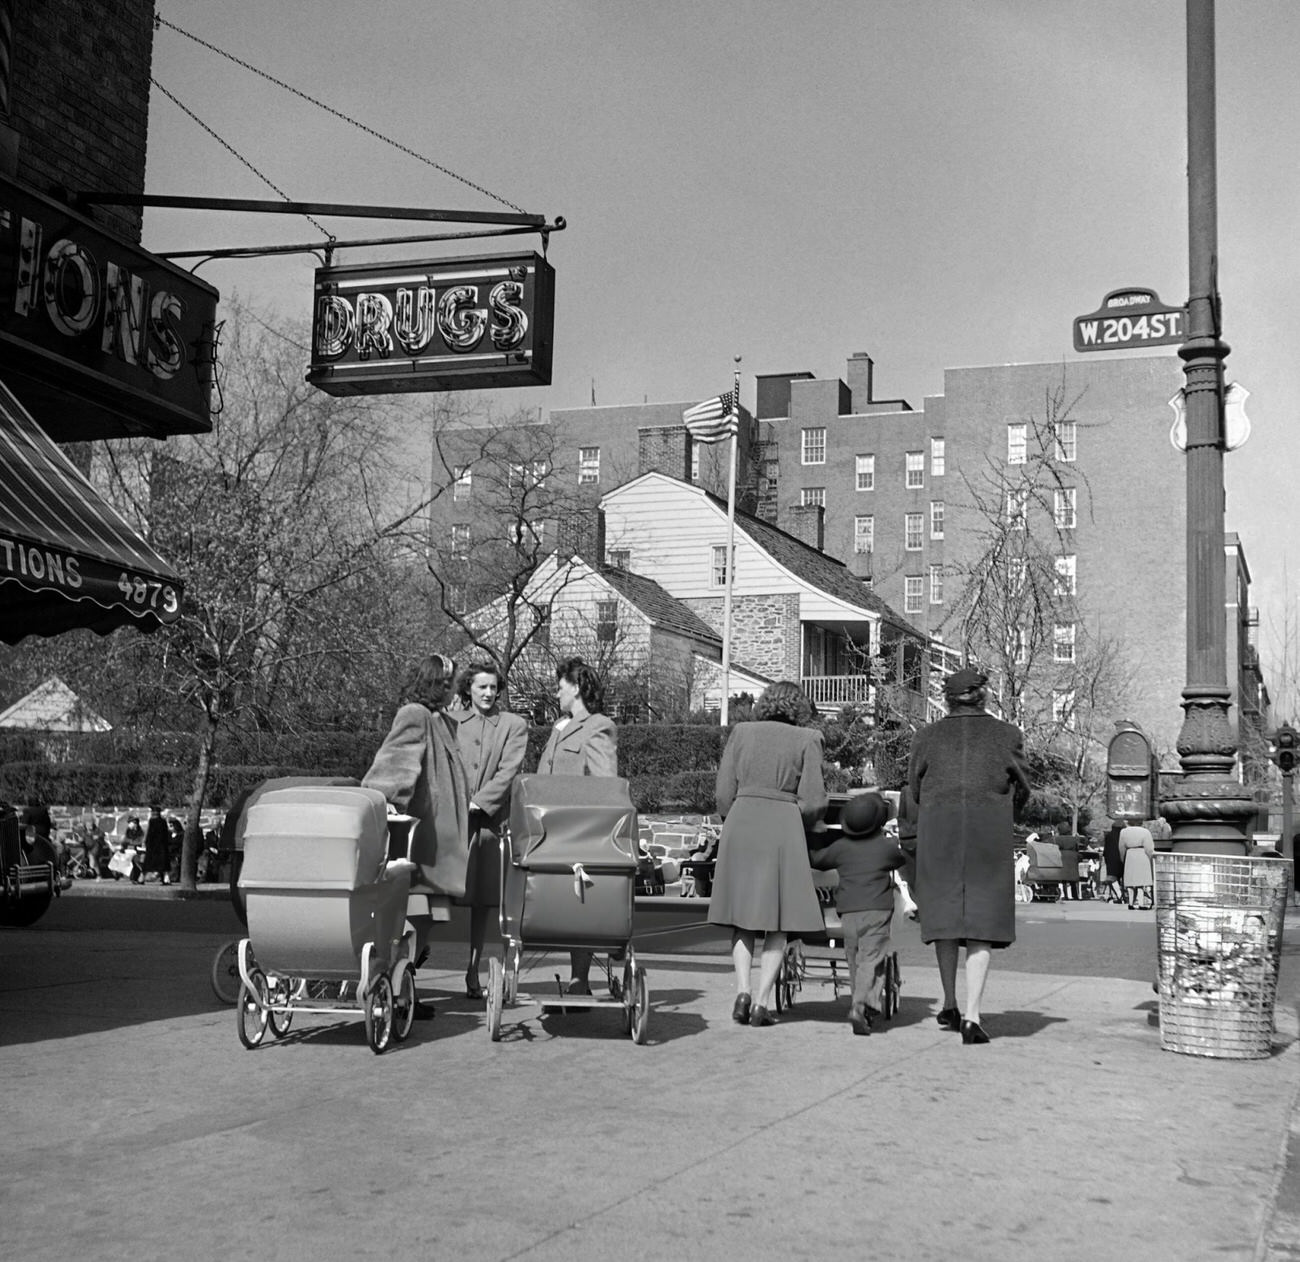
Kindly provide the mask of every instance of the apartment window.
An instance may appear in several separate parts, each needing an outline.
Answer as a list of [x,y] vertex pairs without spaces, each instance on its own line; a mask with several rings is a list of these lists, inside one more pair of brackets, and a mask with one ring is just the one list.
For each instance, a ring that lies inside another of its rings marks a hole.
[[517,547],[530,547],[541,542],[544,527],[517,518],[510,526],[510,540]]
[[1076,558],[1074,554],[1058,557],[1055,562],[1056,576],[1055,591],[1058,596],[1075,596],[1077,588]]
[[1053,718],[1055,722],[1064,727],[1073,727],[1075,704],[1075,692],[1071,689],[1053,691]]
[[1024,530],[1026,526],[1028,499],[1028,487],[1015,487],[1007,489],[1006,498],[1006,518],[1009,528],[1013,530]]
[[1025,664],[1027,657],[1027,639],[1024,627],[1019,624],[1010,629],[1008,634],[1007,655],[1012,662],[1019,665]]
[[1055,662],[1073,662],[1075,658],[1075,640],[1076,628],[1074,623],[1055,624],[1053,639],[1053,656]]
[[930,592],[929,601],[930,605],[942,605],[944,600],[944,584],[942,567],[938,564],[929,566],[929,586]]
[[930,443],[930,471],[932,476],[943,476],[945,472],[945,440],[941,438],[931,438]]
[[[712,548],[712,563],[711,567],[712,587],[725,587],[727,580],[726,545],[717,545]],[[734,560],[734,548],[733,550],[733,562]]]
[[534,635],[534,642],[542,647],[548,647],[551,639],[551,610],[550,605],[536,609],[536,629]]
[[1076,422],[1072,420],[1060,420],[1055,427],[1055,455],[1057,460],[1073,463],[1076,459],[1077,442]]
[[1054,519],[1056,527],[1060,529],[1074,529],[1077,523],[1076,504],[1077,493],[1076,488],[1064,488],[1054,491]]
[[923,515],[919,513],[905,513],[905,550],[918,550],[922,549],[923,524]]
[[904,583],[904,613],[915,614],[922,612],[923,588],[923,576],[905,576]]
[[598,484],[600,479],[600,447],[581,447],[579,451],[579,484]]
[[448,611],[454,613],[465,613],[467,606],[466,586],[460,583],[448,583],[445,588],[445,598]]
[[856,458],[856,490],[860,492],[874,490],[875,460],[874,454],[858,454]]
[[469,555],[471,536],[471,526],[466,523],[453,523],[451,527],[451,557],[456,560],[467,560]]
[[944,501],[930,501],[930,539],[938,540],[944,538],[944,529],[945,507]]
[[611,643],[616,639],[618,601],[601,601],[597,603],[596,638],[598,642]]
[[912,489],[924,487],[924,453],[919,451],[910,451],[905,454],[905,486]]
[[826,429],[822,427],[802,429],[802,436],[801,456],[803,465],[820,465],[825,463],[826,455]]
[[1026,463],[1027,443],[1027,426],[1023,423],[1007,425],[1007,464],[1022,464]]
[[1008,562],[1008,595],[1013,599],[1018,599],[1023,593],[1025,588],[1027,571],[1025,559],[1012,557]]
[[511,462],[508,467],[508,477],[507,481],[508,489],[514,490],[524,486],[524,472],[525,466],[521,463],[515,463]]
[[472,471],[469,465],[457,467],[454,471],[453,494],[453,502],[464,502],[470,499],[472,487]]
[[807,487],[801,489],[801,506],[825,506],[825,487]]
[[630,570],[630,560],[631,554],[630,549],[607,549],[607,565],[622,570]]
[[854,521],[854,554],[869,554],[874,552],[874,516],[855,516]]

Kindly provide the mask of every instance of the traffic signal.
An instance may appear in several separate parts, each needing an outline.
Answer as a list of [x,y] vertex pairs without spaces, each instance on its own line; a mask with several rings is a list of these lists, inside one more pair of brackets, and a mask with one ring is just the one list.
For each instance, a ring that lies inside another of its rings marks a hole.
[[1288,724],[1283,724],[1273,734],[1273,747],[1271,758],[1284,774],[1292,774],[1300,762],[1300,733]]

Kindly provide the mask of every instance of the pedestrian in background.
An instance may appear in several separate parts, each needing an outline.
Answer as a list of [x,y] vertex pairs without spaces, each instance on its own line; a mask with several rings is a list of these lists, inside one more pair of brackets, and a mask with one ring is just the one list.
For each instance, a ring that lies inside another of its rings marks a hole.
[[1123,902],[1123,861],[1119,846],[1119,837],[1123,827],[1123,822],[1117,819],[1112,821],[1103,838],[1102,849],[1103,877],[1107,902]]
[[157,874],[159,881],[163,884],[170,884],[170,868],[168,851],[169,835],[166,823],[161,814],[161,807],[155,804],[151,805],[144,835],[144,854],[141,866],[142,880],[147,881],[150,874]]
[[[439,653],[422,658],[408,675],[392,725],[363,780],[363,786],[379,789],[396,812],[413,816],[410,857],[418,869],[412,881],[412,893],[426,898],[426,911],[408,915],[416,934],[416,968],[423,964],[433,922],[450,920],[450,900],[464,896],[468,856],[468,781],[459,751],[455,726],[445,711],[455,675],[455,662]],[[432,1006],[417,1000],[416,1017],[426,1020],[434,1015]]]
[[[937,1021],[942,1029],[960,1030],[964,1044],[986,1044],[990,1038],[982,1026],[982,1000],[993,948],[1003,948],[1015,941],[1014,862],[1012,831],[1015,815],[1030,795],[1021,730],[985,712],[987,677],[978,670],[964,668],[950,675],[943,685],[949,714],[917,732],[910,759],[908,787],[917,805],[917,873],[922,939],[934,944],[943,994]],[[956,997],[958,951],[966,945],[966,1013],[959,1012]]]
[[871,1035],[873,1019],[880,1015],[882,982],[890,947],[891,926],[895,898],[891,875],[905,864],[897,839],[883,829],[889,814],[888,806],[881,794],[870,792],[852,796],[841,811],[839,837],[822,847],[809,849],[811,867],[839,874],[834,894],[835,906],[840,918],[851,994],[849,1019],[854,1035]]
[[[556,667],[557,700],[561,714],[539,759],[538,774],[617,777],[617,728],[603,712],[604,686],[597,672],[579,656],[560,661]],[[570,994],[591,994],[589,975],[593,952],[575,949],[571,953],[571,977],[567,987]]]
[[[1155,846],[1153,833],[1146,825],[1136,822],[1130,822],[1125,824],[1119,835],[1118,844],[1123,864],[1123,881],[1127,905],[1130,910],[1148,910],[1154,906],[1153,858]],[[1142,907],[1137,906],[1142,899]]]
[[[731,1017],[738,1023],[762,1027],[774,1024],[773,992],[789,934],[822,933],[824,925],[808,861],[806,831],[823,818],[829,803],[822,776],[822,733],[808,726],[816,710],[797,682],[781,681],[770,685],[754,706],[752,720],[734,726],[723,752],[716,780],[716,803],[724,818],[707,922],[730,927],[737,990]],[[750,993],[755,936],[764,935],[757,993]]]
[[519,715],[500,710],[499,702],[505,681],[496,664],[486,660],[471,663],[462,673],[458,693],[463,705],[451,715],[456,720],[458,744],[465,768],[469,793],[469,849],[464,902],[470,907],[469,954],[465,983],[467,997],[477,999],[485,995],[479,971],[489,915],[500,903],[500,834],[508,819],[512,785],[522,766],[527,748],[527,722]]

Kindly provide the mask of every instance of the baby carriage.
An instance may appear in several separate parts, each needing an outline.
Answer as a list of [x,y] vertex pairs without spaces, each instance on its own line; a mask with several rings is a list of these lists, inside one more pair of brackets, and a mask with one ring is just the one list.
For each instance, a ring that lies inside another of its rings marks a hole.
[[[346,1014],[363,1017],[368,1044],[377,1055],[408,1036],[415,1013],[414,941],[405,920],[413,864],[404,858],[389,860],[389,818],[383,793],[362,787],[303,786],[266,792],[248,811],[244,863],[238,882],[246,903],[248,936],[238,944],[239,997],[237,1003],[238,1034],[247,1049],[260,1045],[268,1027],[277,1039],[287,1033],[295,1014]],[[391,822],[404,828],[410,819],[400,816]]]
[[[489,959],[488,1032],[492,1042],[500,1040],[503,1010],[520,1002],[540,1004],[542,1011],[620,1007],[625,1031],[640,1045],[648,1032],[649,994],[644,968],[637,964],[631,941],[637,861],[637,822],[626,779],[537,775],[519,777],[513,787],[509,826],[502,838],[500,925],[506,960]],[[518,993],[518,980],[523,950],[546,952],[589,950],[604,973],[608,996],[567,994],[557,974],[555,995],[533,996]]]

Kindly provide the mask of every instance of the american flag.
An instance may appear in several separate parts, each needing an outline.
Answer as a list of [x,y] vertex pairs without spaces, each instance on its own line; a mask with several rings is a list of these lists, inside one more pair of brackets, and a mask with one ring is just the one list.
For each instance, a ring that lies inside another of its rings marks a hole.
[[737,433],[738,417],[734,390],[730,391],[686,409],[683,413],[683,422],[694,440],[703,443],[715,443],[733,436]]

